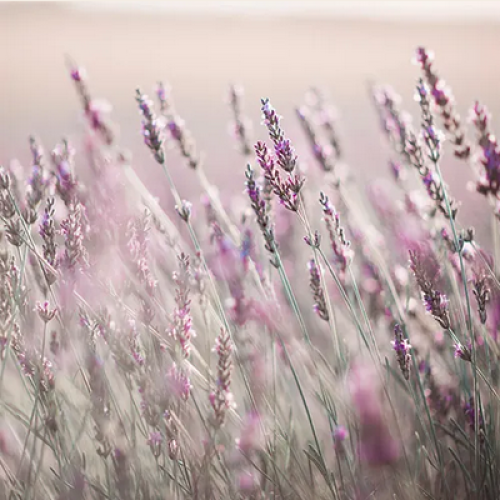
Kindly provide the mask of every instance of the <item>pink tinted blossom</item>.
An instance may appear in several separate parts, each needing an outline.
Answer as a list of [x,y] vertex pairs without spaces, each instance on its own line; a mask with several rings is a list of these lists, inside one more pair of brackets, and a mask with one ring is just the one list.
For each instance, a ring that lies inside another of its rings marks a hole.
[[349,385],[352,401],[359,420],[359,445],[358,452],[360,460],[372,466],[378,466],[396,463],[400,456],[400,446],[391,433],[388,421],[382,407],[377,375],[372,368],[365,365],[356,365],[350,370]]

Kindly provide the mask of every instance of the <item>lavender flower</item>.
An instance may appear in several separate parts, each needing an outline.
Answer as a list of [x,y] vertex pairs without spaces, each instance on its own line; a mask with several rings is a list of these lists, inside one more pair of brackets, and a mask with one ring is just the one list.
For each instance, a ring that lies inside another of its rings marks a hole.
[[191,215],[192,204],[188,201],[184,200],[182,200],[181,205],[175,207],[177,212],[180,217],[184,222],[188,223]]
[[243,115],[242,102],[244,92],[242,87],[235,85],[231,85],[229,89],[229,102],[233,117],[232,125],[232,132],[238,143],[239,148],[243,155],[250,156],[252,152],[252,147],[250,137],[251,124],[248,118]]
[[72,64],[70,71],[71,78],[75,84],[77,92],[81,100],[84,110],[85,115],[92,130],[97,133],[104,143],[108,146],[112,145],[114,141],[114,134],[104,115],[109,108],[98,101],[92,99],[87,84],[87,76],[85,70]]
[[188,165],[193,169],[197,169],[200,163],[200,159],[196,150],[196,146],[193,137],[186,127],[185,122],[182,118],[176,115],[172,115],[168,120],[167,127],[173,140],[177,142],[182,156],[188,161]]
[[320,248],[321,241],[321,237],[320,233],[316,230],[312,236],[305,236],[304,239],[305,243],[309,246],[313,248],[318,249]]
[[5,225],[5,232],[7,239],[9,243],[16,247],[21,247],[25,242],[25,231],[22,225],[20,218],[8,220]]
[[161,165],[165,164],[164,141],[163,125],[160,119],[158,119],[153,109],[153,103],[149,98],[138,89],[136,91],[136,98],[142,117],[142,134],[146,145],[152,152],[156,161]]
[[345,231],[340,222],[340,217],[334,206],[330,202],[328,196],[321,192],[319,201],[323,211],[323,217],[329,236],[332,249],[335,257],[335,261],[339,269],[341,280],[345,279],[345,274],[348,266],[352,260],[354,254],[350,246],[350,241],[347,240]]
[[490,300],[491,296],[490,279],[486,272],[484,268],[474,269],[474,275],[472,283],[473,285],[473,292],[477,303],[480,320],[482,324],[486,324],[487,318],[486,305]]
[[410,354],[411,346],[408,340],[403,337],[403,332],[401,326],[397,323],[394,329],[395,340],[391,342],[393,348],[396,353],[397,358],[401,371],[403,374],[405,379],[409,381],[410,371],[411,356]]
[[86,230],[85,224],[84,207],[77,201],[69,205],[69,210],[68,217],[61,222],[60,226],[65,242],[64,267],[69,270],[75,270],[77,266],[84,266],[87,262],[87,253],[83,243],[85,238]]
[[188,359],[191,352],[191,339],[197,335],[192,327],[192,320],[190,310],[191,299],[189,297],[190,291],[189,284],[191,276],[190,269],[190,261],[188,256],[183,253],[178,256],[179,271],[173,274],[173,280],[177,286],[175,298],[176,306],[173,315],[172,322],[172,326],[170,330],[170,334],[173,338],[178,340],[180,345],[181,357]]
[[52,364],[48,359],[38,352],[32,347],[26,347],[25,341],[18,327],[15,327],[12,339],[12,348],[16,356],[23,373],[29,379],[37,386],[48,402],[49,394],[55,389],[55,378]]
[[477,191],[486,196],[491,196],[495,199],[499,199],[500,193],[500,147],[490,128],[491,116],[486,107],[476,102],[471,112],[471,119],[477,131],[478,144],[480,149],[477,160],[482,170],[479,181],[477,183]]
[[458,158],[467,159],[470,155],[471,150],[462,127],[460,117],[455,108],[455,101],[451,90],[446,84],[438,75],[433,68],[434,54],[422,47],[419,47],[416,52],[416,62],[421,68],[427,84],[430,88],[433,99],[441,115],[445,129],[446,129],[455,148],[455,154]]
[[156,89],[156,93],[160,106],[161,113],[165,116],[169,114],[173,113],[173,104],[169,98],[171,89],[167,84],[166,86],[163,82],[159,82]]
[[438,383],[431,368],[428,364],[425,364],[425,383],[426,387],[425,392],[427,403],[434,416],[438,421],[442,422],[446,421],[455,401],[455,394],[451,389]]
[[348,438],[349,434],[347,430],[344,426],[340,425],[337,425],[334,430],[333,433],[333,437],[336,450],[340,451],[343,450],[344,445],[344,441]]
[[395,161],[391,161],[389,162],[390,170],[395,180],[398,184],[399,183],[404,180],[405,176],[405,172],[402,167],[401,163]]
[[130,262],[140,282],[144,284],[149,295],[153,296],[157,286],[157,282],[150,268],[149,262],[148,245],[149,238],[148,234],[150,230],[150,215],[147,210],[142,217],[131,220],[128,225],[128,240],[127,245],[130,256]]
[[333,106],[329,103],[325,94],[321,89],[313,87],[306,94],[306,101],[307,105],[311,110],[318,123],[323,130],[333,151],[332,154],[338,161],[342,156],[342,151],[340,145],[339,137],[336,128],[337,113]]
[[[11,195],[8,191],[8,189],[3,189],[0,193],[0,213],[4,219],[11,219],[17,214],[15,203]],[[10,179],[9,174],[4,174],[6,179]],[[11,181],[6,181],[8,185]]]
[[329,144],[323,144],[320,139],[314,127],[310,113],[307,107],[303,106],[295,110],[304,131],[308,139],[315,158],[324,172],[331,172],[334,168],[336,162],[335,149]]
[[51,153],[52,162],[56,169],[55,175],[56,177],[56,189],[58,194],[68,208],[77,196],[79,184],[74,174],[74,165],[75,151],[66,140],[63,140],[61,144],[57,145]]
[[295,153],[295,151],[289,139],[285,137],[285,134],[280,124],[281,118],[272,106],[268,98],[261,99],[263,121],[267,128],[271,139],[274,144],[274,147],[278,165],[284,170],[289,173],[293,172],[297,164],[298,159]]
[[136,322],[134,320],[130,320],[129,324],[130,324],[129,336],[128,340],[130,352],[136,364],[140,367],[144,366],[145,359],[141,351],[139,343],[139,333],[136,326]]
[[[250,199],[252,210],[254,211],[258,225],[261,231],[265,241],[265,249],[272,255],[276,254],[277,243],[275,240],[274,233],[270,218],[268,214],[268,207],[265,200],[261,197],[261,189],[257,184],[255,178],[255,174],[251,166],[247,164],[246,177],[246,181],[247,193]],[[277,266],[277,262],[272,258],[270,262]]]
[[[39,229],[39,233],[43,241],[43,256],[47,263],[55,270],[59,264],[57,257],[57,246],[56,239],[57,231],[54,218],[55,214],[54,204],[55,200],[52,198],[48,198]],[[45,269],[45,274],[49,284],[53,284],[55,282],[56,276],[51,272]]]
[[448,309],[448,300],[445,295],[435,289],[435,277],[428,276],[421,253],[418,250],[410,251],[410,268],[413,272],[420,289],[425,307],[427,312],[430,313],[443,329],[450,329],[451,325]]
[[400,447],[398,443],[392,436],[386,418],[383,413],[376,382],[377,378],[369,368],[357,366],[351,370],[349,382],[352,400],[359,419],[359,456],[362,461],[372,466],[377,466],[396,463],[399,458],[400,454]]
[[148,438],[147,443],[150,447],[151,451],[156,458],[160,456],[161,454],[161,450],[163,439],[163,438],[160,432],[156,431],[151,431]]
[[180,399],[184,401],[188,400],[190,396],[192,387],[189,376],[186,369],[179,367],[174,363],[171,367],[168,373],[168,384],[170,389],[175,396]]
[[[406,138],[405,150],[408,160],[418,171],[426,188],[429,197],[435,202],[436,206],[446,218],[451,216],[454,220],[458,210],[456,202],[448,196],[448,202],[450,206],[450,212],[448,211],[444,191],[445,187],[442,183],[436,171],[429,166],[426,159],[420,142],[412,131],[409,131]],[[420,105],[422,113],[422,136],[427,149],[427,155],[432,164],[436,165],[440,159],[441,153],[441,136],[434,126],[432,113],[431,114],[427,88],[421,79],[417,87],[417,99]]]
[[45,166],[44,153],[43,149],[33,136],[30,139],[30,146],[33,158],[33,165],[30,177],[28,181],[28,186],[26,198],[27,205],[29,209],[36,211],[39,204],[44,197],[49,184],[49,180],[45,170]]
[[[481,444],[483,444],[485,440],[485,425],[482,411],[480,408],[476,416],[476,406],[473,397],[470,397],[469,401],[463,404],[463,411],[470,429],[472,432],[476,432],[477,427],[479,431],[479,439]],[[475,425],[478,423],[480,425]]]
[[57,308],[53,309],[50,309],[50,305],[48,301],[44,301],[43,304],[39,302],[36,303],[36,307],[35,310],[43,322],[46,323],[50,322],[55,316],[57,312]]
[[133,487],[130,466],[130,459],[127,453],[122,449],[117,447],[113,450],[112,457],[112,462],[115,470],[116,482],[116,489],[119,497],[124,500],[132,500],[132,493]]
[[392,87],[386,86],[372,86],[371,91],[373,100],[380,119],[382,129],[387,136],[391,144],[397,153],[403,155],[407,161],[406,149],[407,135],[411,125],[409,115],[401,111],[400,106],[401,97],[396,93]]
[[300,203],[299,193],[304,183],[304,179],[300,176],[296,174],[294,176],[289,175],[285,182],[282,180],[279,172],[275,166],[275,159],[269,152],[265,143],[257,142],[255,146],[257,161],[264,172],[264,176],[269,183],[274,193],[279,198],[282,205],[289,210],[293,212],[297,212],[299,208],[299,201]]
[[310,278],[310,288],[312,292],[314,301],[314,305],[313,309],[320,318],[326,321],[330,320],[329,319],[329,315],[325,297],[323,289],[321,284],[321,280],[319,270],[314,259],[312,259],[308,262],[308,266]]
[[233,348],[229,334],[226,330],[222,329],[216,340],[214,350],[217,354],[218,358],[216,388],[209,396],[210,403],[213,409],[216,427],[221,427],[224,423],[226,416],[226,412],[230,409],[234,407],[233,396],[230,390],[232,366],[232,356]]
[[461,359],[465,361],[471,362],[472,359],[471,354],[470,348],[463,345],[459,342],[457,342],[454,347],[455,349],[454,354],[455,358],[457,358]]

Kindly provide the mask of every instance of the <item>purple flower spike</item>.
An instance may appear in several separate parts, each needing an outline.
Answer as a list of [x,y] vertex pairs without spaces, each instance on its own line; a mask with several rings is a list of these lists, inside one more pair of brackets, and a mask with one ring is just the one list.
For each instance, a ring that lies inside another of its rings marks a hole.
[[467,347],[463,345],[459,342],[457,342],[454,347],[455,349],[454,354],[455,358],[459,358],[465,361],[471,362],[471,355],[470,348]]
[[314,304],[313,309],[319,317],[325,321],[329,321],[329,315],[326,301],[323,289],[321,282],[320,272],[315,260],[311,259],[308,263],[309,274],[310,278],[310,288],[312,292],[314,300]]
[[333,437],[335,449],[339,452],[343,451],[344,449],[344,443],[347,438],[348,438],[349,434],[347,429],[342,425],[337,425],[334,430],[333,433]]
[[460,116],[456,110],[455,101],[451,90],[439,76],[433,68],[434,54],[422,47],[419,47],[416,52],[415,62],[420,66],[425,80],[430,89],[430,93],[441,116],[445,130],[446,130],[454,146],[456,158],[468,159],[470,155],[471,149],[466,139]]
[[164,135],[161,123],[156,116],[153,109],[153,104],[147,95],[141,93],[141,91],[137,88],[136,95],[136,100],[143,118],[142,123],[142,132],[146,146],[151,150],[157,162],[164,165],[165,159],[165,155],[163,147],[164,143]]
[[293,172],[296,166],[298,158],[297,157],[289,139],[285,137],[285,134],[280,125],[281,118],[272,106],[269,100],[268,98],[262,99],[262,107],[263,121],[268,129],[269,135],[274,145],[278,165],[284,170],[289,173]]
[[391,343],[396,354],[399,365],[405,379],[409,381],[410,369],[411,356],[410,354],[411,346],[408,340],[403,337],[403,332],[401,327],[398,323],[394,329],[395,339]]

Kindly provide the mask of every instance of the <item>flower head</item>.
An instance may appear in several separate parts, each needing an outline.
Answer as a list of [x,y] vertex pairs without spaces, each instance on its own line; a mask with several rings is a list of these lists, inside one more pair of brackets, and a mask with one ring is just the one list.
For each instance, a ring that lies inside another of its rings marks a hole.
[[395,340],[391,341],[393,348],[396,353],[397,359],[401,370],[406,380],[409,380],[410,368],[411,356],[410,354],[411,346],[408,340],[403,337],[403,332],[401,327],[398,323],[394,329]]

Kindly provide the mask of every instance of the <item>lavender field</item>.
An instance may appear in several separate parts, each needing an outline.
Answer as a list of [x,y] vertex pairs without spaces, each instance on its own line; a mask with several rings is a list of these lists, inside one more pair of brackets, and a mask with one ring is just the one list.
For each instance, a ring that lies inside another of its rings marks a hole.
[[500,41],[497,20],[448,16],[409,18],[330,15],[321,19],[307,10],[292,14],[212,14],[92,8],[80,4],[16,5],[0,5],[4,77],[0,82],[5,110],[0,123],[0,499],[38,500],[303,499],[366,500],[370,499],[497,500],[500,496],[500,271],[500,147],[494,132],[500,128],[495,43]]

